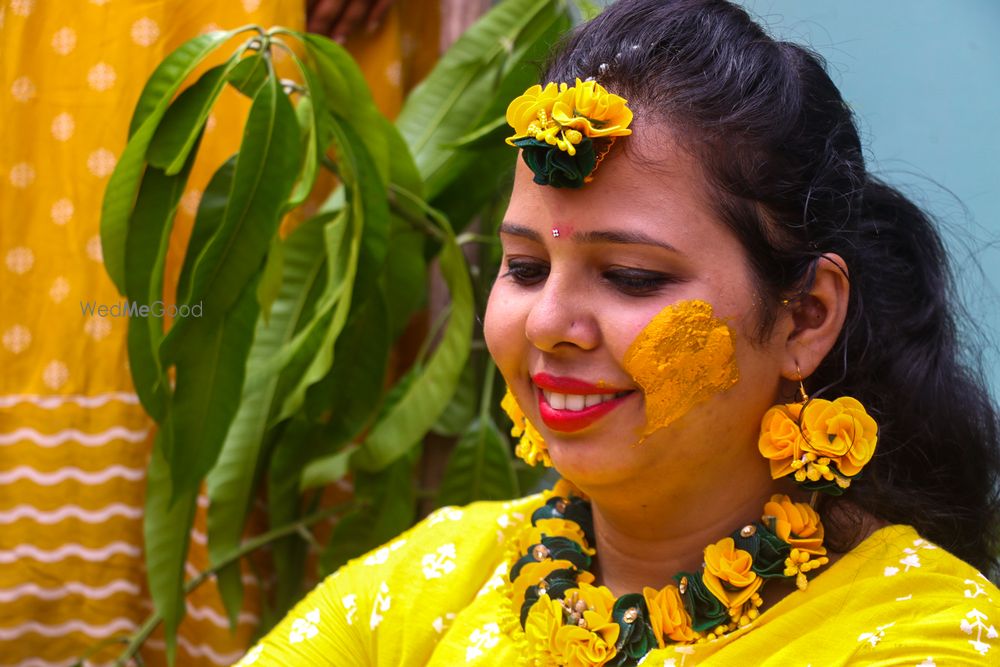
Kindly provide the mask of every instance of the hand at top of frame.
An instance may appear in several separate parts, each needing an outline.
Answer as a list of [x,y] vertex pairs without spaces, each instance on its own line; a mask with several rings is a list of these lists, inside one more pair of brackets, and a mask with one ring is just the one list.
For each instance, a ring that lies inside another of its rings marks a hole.
[[369,32],[375,31],[394,0],[307,0],[307,31],[327,36],[339,42],[344,42],[349,35],[362,27]]

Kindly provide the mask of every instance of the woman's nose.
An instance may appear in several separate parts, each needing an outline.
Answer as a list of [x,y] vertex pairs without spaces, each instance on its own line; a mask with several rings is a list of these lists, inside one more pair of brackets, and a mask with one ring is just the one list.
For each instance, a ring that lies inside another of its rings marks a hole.
[[586,291],[579,284],[568,277],[550,274],[531,307],[525,324],[527,338],[538,350],[553,352],[574,347],[584,350],[594,349],[600,342],[600,329],[593,315],[592,305]]

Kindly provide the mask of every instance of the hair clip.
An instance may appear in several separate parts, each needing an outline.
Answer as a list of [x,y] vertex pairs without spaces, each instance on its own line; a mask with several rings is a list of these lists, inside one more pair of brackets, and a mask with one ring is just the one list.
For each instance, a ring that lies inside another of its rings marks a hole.
[[624,99],[611,93],[594,81],[581,81],[578,77],[574,86],[550,82],[543,88],[536,84],[510,103],[506,113],[507,122],[516,132],[505,140],[508,144],[522,149],[522,158],[535,174],[534,182],[541,185],[577,188],[592,180],[592,175],[617,136],[628,136],[633,115]]

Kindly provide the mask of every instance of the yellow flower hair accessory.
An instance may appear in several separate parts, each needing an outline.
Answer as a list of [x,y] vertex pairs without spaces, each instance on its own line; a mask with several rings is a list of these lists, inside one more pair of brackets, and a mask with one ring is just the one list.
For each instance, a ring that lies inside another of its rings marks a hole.
[[858,400],[844,396],[834,400],[814,399],[803,402],[773,406],[763,416],[758,446],[762,455],[769,459],[772,478],[777,479],[791,474],[804,489],[839,495],[850,486],[851,479],[857,476],[872,457],[877,443],[878,425]]
[[505,140],[508,144],[522,149],[523,159],[535,174],[534,182],[541,185],[577,188],[592,180],[592,173],[611,147],[615,137],[632,134],[629,128],[633,115],[624,99],[611,93],[594,81],[581,81],[578,77],[574,86],[551,82],[544,87],[536,84],[509,104],[506,114],[507,121],[516,133]]
[[540,462],[547,467],[551,467],[552,463],[545,441],[535,427],[528,421],[508,386],[501,403],[501,407],[512,421],[511,435],[521,439],[515,450],[516,455],[532,466]]

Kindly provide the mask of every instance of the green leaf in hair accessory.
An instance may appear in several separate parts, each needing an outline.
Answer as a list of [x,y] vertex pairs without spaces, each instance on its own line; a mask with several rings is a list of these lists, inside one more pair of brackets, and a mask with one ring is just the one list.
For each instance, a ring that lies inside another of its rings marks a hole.
[[522,149],[523,160],[535,174],[533,180],[536,184],[556,187],[579,188],[583,186],[586,178],[593,170],[596,164],[596,157],[592,141],[586,137],[576,147],[576,155],[572,156],[542,141],[526,138],[515,140],[514,144]]

